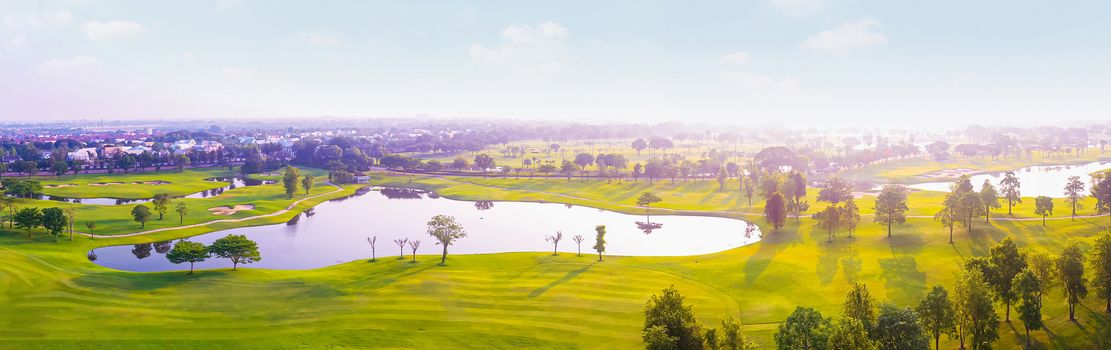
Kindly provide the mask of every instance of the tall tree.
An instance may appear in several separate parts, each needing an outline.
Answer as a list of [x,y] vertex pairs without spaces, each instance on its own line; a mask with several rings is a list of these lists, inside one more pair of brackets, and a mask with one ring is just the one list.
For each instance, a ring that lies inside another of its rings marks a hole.
[[152,200],[152,204],[155,210],[159,215],[159,220],[163,220],[165,214],[169,209],[169,205],[171,201],[169,194],[163,193],[159,193],[154,196]]
[[574,235],[572,239],[577,245],[577,255],[575,256],[581,256],[581,243],[585,240],[583,236],[581,235]]
[[1110,220],[1111,218],[1111,170],[1102,174],[1093,177],[1093,184],[1090,190],[1090,195],[1097,200],[1096,207],[1097,213],[1102,213],[1107,212]]
[[1001,207],[999,200],[999,196],[995,188],[987,178],[982,185],[980,193],[980,200],[985,218],[985,222],[990,222],[990,213],[991,209],[996,209]]
[[846,201],[852,198],[852,184],[839,178],[832,178],[827,180],[818,194],[817,201],[826,202],[833,204],[837,204],[841,202]]
[[631,144],[631,146],[637,153],[638,158],[640,156],[640,152],[648,147],[648,145],[646,141],[642,138],[636,138]]
[[1008,205],[1008,215],[1013,215],[1012,208],[1017,204],[1021,204],[1021,184],[1018,178],[1016,177],[1014,172],[1007,172],[1004,177],[1000,182],[999,190],[1001,195]]
[[1018,304],[1015,309],[1019,314],[1019,320],[1023,323],[1026,335],[1026,345],[1028,349],[1031,345],[1029,332],[1032,330],[1037,330],[1043,328],[1042,312],[1041,314],[1042,301],[1040,295],[1043,288],[1042,282],[1036,277],[1034,273],[1027,269],[1016,275],[1012,284],[1014,289],[1012,293],[1017,296]]
[[990,349],[990,343],[998,338],[998,327],[1000,322],[992,304],[990,286],[979,269],[971,268],[966,268],[962,277],[958,280],[955,288],[958,332],[962,350],[965,346],[965,334],[969,335],[969,344],[972,350]]
[[842,221],[843,209],[835,205],[831,204],[824,209],[813,214],[812,218],[817,221],[817,226],[827,231],[827,243],[832,241],[835,230],[842,225]]
[[175,208],[175,212],[179,215],[179,225],[183,224],[184,217],[188,214],[188,209],[187,205],[183,202],[178,202]]
[[435,215],[427,224],[427,233],[437,240],[437,244],[442,246],[442,256],[440,265],[446,264],[446,257],[448,250],[448,246],[452,245],[458,240],[467,236],[467,234],[461,225],[456,221],[454,217],[445,215]]
[[178,264],[186,262],[190,263],[190,267],[189,274],[193,274],[194,270],[194,263],[198,262],[202,262],[210,256],[208,249],[202,243],[183,240],[176,243],[173,248],[166,255],[166,257],[171,263]]
[[1043,226],[1047,225],[1046,224],[1046,217],[1052,215],[1054,207],[1054,204],[1052,198],[1045,196],[1038,196],[1035,200],[1035,214],[1039,215],[1043,217]]
[[563,236],[561,231],[557,231],[556,234],[552,235],[545,236],[545,241],[549,242],[553,244],[553,256],[558,255],[558,245],[560,240],[562,240]]
[[293,195],[297,190],[297,188],[300,176],[300,170],[292,166],[286,166],[285,170],[282,177],[282,181],[284,189],[288,199],[291,199]]
[[778,350],[808,350],[825,349],[829,338],[828,330],[830,326],[830,320],[825,318],[816,309],[798,306],[779,326],[774,338]]
[[373,257],[369,260],[372,262],[376,261],[376,236],[372,236],[374,237],[367,237],[367,241],[371,248],[372,256]]
[[233,270],[237,270],[237,265],[241,263],[247,264],[260,261],[261,257],[258,248],[257,243],[247,238],[243,235],[237,235],[231,234],[216,240],[208,247],[208,251],[214,255],[221,258],[226,258],[233,262]]
[[304,189],[305,195],[308,195],[310,190],[312,189],[314,180],[314,176],[311,174],[307,174],[302,178],[301,183],[301,187]]
[[935,349],[939,349],[939,342],[941,335],[946,334],[951,340],[957,336],[956,325],[956,311],[948,296],[948,292],[942,285],[936,285],[917,306],[916,311],[919,316],[919,321],[927,335],[932,337],[935,341]]
[[1056,262],[1057,271],[1069,309],[1069,319],[1075,322],[1075,307],[1080,301],[1086,297],[1088,292],[1084,275],[1084,269],[1083,254],[1077,243],[1074,243],[1062,251]]
[[959,194],[953,192],[949,192],[945,196],[940,210],[935,214],[934,219],[943,225],[948,227],[949,231],[949,243],[952,244],[953,242],[954,225],[959,219],[957,214],[959,203]]
[[1075,219],[1077,210],[1079,206],[1079,200],[1083,195],[1084,185],[1079,176],[1070,176],[1066,185],[1064,188],[1064,193],[1070,202],[1071,208],[1071,215],[1074,221]]
[[870,335],[876,325],[875,301],[869,292],[867,286],[861,283],[855,283],[847,294],[843,303],[843,317],[859,320]]
[[1092,284],[1098,298],[1104,299],[1105,303],[1105,312],[1111,314],[1111,235],[1105,234],[1098,238],[1092,248],[1090,259],[1090,263],[1093,269]]
[[408,237],[403,239],[399,238],[400,239],[394,239],[393,241],[397,246],[398,244],[400,254],[397,260],[404,260],[404,254],[405,246],[408,241]]
[[605,239],[606,229],[606,225],[597,225],[595,228],[596,234],[596,238],[594,246],[592,247],[598,254],[599,262],[603,261],[603,254],[606,250],[606,245],[607,243]]
[[907,197],[908,191],[906,187],[901,185],[890,184],[884,185],[874,204],[874,222],[887,225],[888,237],[892,237],[892,224],[903,224],[906,220],[906,211],[909,210],[907,203]]
[[853,318],[845,317],[831,325],[829,331],[827,348],[833,350],[874,350],[878,349],[876,342],[869,338],[863,323]]
[[643,192],[637,199],[636,204],[639,206],[645,207],[647,212],[652,204],[657,203],[663,201],[660,197],[651,192]]
[[848,229],[848,235],[851,239],[854,229],[860,220],[860,211],[854,200],[851,198],[845,202],[843,210],[844,217],[847,229]]
[[416,263],[416,253],[419,248],[421,244],[421,240],[411,240],[407,243],[411,250],[411,257],[412,259],[411,263]]
[[876,340],[880,349],[919,349],[924,350],[928,349],[929,342],[915,312],[908,307],[897,307],[891,304],[884,304],[880,306],[873,337]]
[[1026,268],[1026,257],[1024,253],[1019,251],[1016,245],[1011,237],[1007,237],[989,249],[988,263],[990,271],[990,275],[985,276],[993,288],[995,297],[1006,305],[1006,316],[1005,321],[1010,322],[1009,318],[1011,306],[1017,297],[1013,292],[1014,290],[1012,284],[1016,275]]
[[496,163],[493,158],[486,154],[480,154],[474,157],[474,162],[475,166],[479,167],[485,177],[488,170],[496,167]]
[[[644,311],[645,318],[643,330],[648,331],[651,327],[662,326],[669,337],[675,339],[676,349],[702,349],[704,344],[702,328],[698,323],[692,311],[692,306],[684,304],[684,298],[673,285],[664,289],[660,295],[652,295],[646,303]],[[645,339],[646,343],[650,339]]]
[[131,211],[131,215],[134,221],[141,223],[141,229],[145,228],[145,224],[149,219],[151,215],[150,210],[147,206],[140,204],[133,207]]
[[731,316],[725,316],[721,322],[722,327],[720,345],[719,349],[726,350],[746,350],[755,349],[755,345],[750,342],[741,332],[741,323]]
[[766,201],[764,211],[765,218],[773,228],[773,232],[778,232],[778,230],[782,228],[786,220],[787,210],[784,196],[778,192],[774,192]]

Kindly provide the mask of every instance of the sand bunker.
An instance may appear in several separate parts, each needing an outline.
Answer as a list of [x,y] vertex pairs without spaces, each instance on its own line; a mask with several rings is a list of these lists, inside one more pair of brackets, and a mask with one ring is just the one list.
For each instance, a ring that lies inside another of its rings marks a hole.
[[923,177],[934,178],[956,178],[962,175],[971,175],[976,173],[976,170],[964,168],[960,168],[956,169],[946,169],[933,171],[922,175]]
[[240,211],[253,210],[256,206],[249,204],[245,205],[236,205],[233,207],[225,206],[221,206],[207,209],[214,215],[225,216],[232,215]]
[[135,182],[132,184],[156,185],[159,185],[170,184],[170,182],[158,180],[158,181]]
[[50,185],[46,185],[43,187],[50,188],[56,188],[69,187],[78,186],[75,184],[54,184]]
[[117,185],[121,185],[125,183],[119,182],[95,182],[97,183],[92,183],[88,185],[95,186],[102,186]]

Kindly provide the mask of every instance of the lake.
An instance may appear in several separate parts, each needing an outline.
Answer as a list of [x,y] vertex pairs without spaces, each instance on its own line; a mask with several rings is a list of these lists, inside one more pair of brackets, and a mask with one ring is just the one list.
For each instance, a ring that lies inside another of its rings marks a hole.
[[[667,215],[655,216],[631,215],[585,207],[554,203],[463,201],[440,198],[434,194],[415,190],[386,188],[367,191],[363,194],[322,203],[285,224],[229,229],[186,239],[207,244],[229,234],[242,234],[259,243],[262,261],[240,267],[286,269],[311,269],[354,260],[371,258],[371,249],[366,238],[376,236],[376,251],[379,258],[392,259],[399,255],[400,249],[393,241],[397,239],[420,240],[419,259],[438,259],[441,248],[425,231],[427,221],[436,214],[452,215],[466,230],[468,235],[449,248],[449,255],[509,252],[552,252],[553,246],[544,237],[562,231],[563,237],[558,246],[562,255],[576,253],[575,235],[583,235],[582,250],[584,255],[592,255],[596,225],[606,225],[607,255],[650,256],[675,256],[707,254],[727,250],[758,241],[760,236],[758,228],[746,238],[747,222],[740,220],[716,217]],[[163,256],[173,242],[149,244],[103,247],[88,253],[97,264],[115,269],[144,272],[188,269],[188,264],[174,265]],[[227,259],[212,258],[195,266],[199,269],[232,267]],[[405,254],[407,258],[412,251],[406,245]]]
[[[1014,171],[1021,184],[1020,194],[1027,197],[1046,196],[1056,198],[1065,197],[1063,190],[1067,181],[1070,176],[1079,176],[1085,184],[1084,195],[1087,195],[1091,184],[1090,173],[1111,169],[1111,162],[1094,162],[1089,164],[1035,166],[1025,167]],[[985,179],[989,180],[998,188],[999,182],[1004,176],[1006,172],[996,172],[970,176],[974,188],[978,191]],[[953,181],[947,182],[932,182],[907,185],[911,188],[922,190],[948,192]]]

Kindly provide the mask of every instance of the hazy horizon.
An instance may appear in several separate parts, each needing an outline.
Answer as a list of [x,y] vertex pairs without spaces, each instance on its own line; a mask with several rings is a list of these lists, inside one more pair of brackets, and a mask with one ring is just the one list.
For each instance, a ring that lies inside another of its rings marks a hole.
[[765,0],[687,4],[659,2],[542,2],[527,6],[483,1],[432,3],[345,3],[333,6],[298,6],[297,2],[217,1],[176,3],[0,0],[0,90],[0,121],[139,120],[261,120],[279,118],[404,118],[409,117],[659,123],[667,121],[740,125],[952,128],[964,125],[1060,125],[1068,121],[1111,120],[1111,24],[1102,17],[1111,4],[1092,1],[1070,6],[1022,1],[900,3],[826,0]]

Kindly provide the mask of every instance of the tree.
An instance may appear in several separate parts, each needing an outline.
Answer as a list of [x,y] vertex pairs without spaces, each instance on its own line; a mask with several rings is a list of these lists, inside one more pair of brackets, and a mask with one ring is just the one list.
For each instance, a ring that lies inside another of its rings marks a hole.
[[307,174],[302,178],[301,183],[301,185],[304,190],[306,196],[307,195],[308,195],[313,186],[314,176],[311,174]]
[[183,154],[178,154],[174,159],[174,165],[178,168],[178,172],[183,172],[184,168],[190,165],[191,159],[187,155]]
[[448,250],[448,246],[452,245],[456,241],[467,236],[467,234],[461,225],[457,223],[454,217],[443,215],[435,215],[427,224],[427,233],[437,240],[437,244],[442,246],[442,257],[440,265],[446,264],[446,257]]
[[750,176],[742,176],[740,182],[741,180],[740,186],[747,200],[748,205],[751,206],[752,198],[755,192],[754,181]]
[[773,232],[778,232],[779,229],[782,228],[786,220],[787,212],[784,196],[778,192],[774,192],[766,201],[764,211],[765,218],[773,227]]
[[1085,184],[1081,181],[1079,176],[1070,176],[1066,185],[1064,188],[1064,193],[1069,200],[1071,205],[1071,215],[1074,221],[1075,219],[1077,210],[1079,206],[1079,201],[1082,196],[1082,192],[1084,189]]
[[183,240],[176,243],[171,251],[166,254],[166,257],[171,263],[178,264],[186,262],[190,263],[190,267],[189,274],[193,274],[194,270],[194,263],[201,262],[207,259],[210,255],[207,247],[200,243]]
[[874,204],[874,212],[875,210],[874,222],[887,225],[888,237],[892,237],[892,224],[903,224],[906,220],[906,211],[908,210],[907,199],[908,190],[905,186],[889,184],[890,185],[884,185]]
[[247,264],[260,261],[261,257],[258,248],[257,243],[248,239],[243,235],[237,235],[232,234],[214,241],[208,249],[211,253],[217,257],[230,259],[233,264],[233,270],[237,270],[237,265],[241,263]]
[[835,350],[873,350],[878,349],[876,342],[869,338],[865,326],[857,319],[845,317],[830,327],[828,339],[828,349]]
[[31,231],[42,224],[42,212],[36,207],[34,208],[23,208],[18,211],[12,219],[16,227],[22,229],[26,229],[30,239],[31,235]]
[[829,319],[823,318],[819,312],[812,308],[799,306],[792,312],[784,322],[779,325],[778,330],[774,337],[778,349],[783,350],[808,349],[825,349],[828,339],[828,329],[830,325]]
[[642,338],[645,344],[645,350],[677,350],[678,348],[677,344],[678,338],[667,335],[667,328],[661,325],[657,325],[644,330],[642,333]]
[[575,156],[573,163],[581,169],[585,169],[589,165],[594,164],[595,159],[594,156],[588,153],[580,153]]
[[1003,180],[1000,181],[1000,185],[999,187],[1000,193],[1008,205],[1008,215],[1013,215],[1012,209],[1015,204],[1021,203],[1021,184],[1019,180],[1015,175],[1014,172],[1007,172]]
[[956,312],[953,305],[949,299],[947,290],[942,285],[936,285],[932,289],[920,302],[915,310],[919,317],[919,322],[927,335],[932,336],[935,341],[935,349],[939,349],[939,341],[942,334],[949,335],[950,340],[957,336],[956,325]]
[[719,191],[720,191],[724,190],[724,186],[727,178],[727,174],[726,170],[724,166],[721,166],[718,171],[718,173],[716,179],[719,184]]
[[1031,347],[1029,334],[1030,330],[1037,330],[1043,327],[1042,315],[1041,313],[1042,301],[1040,296],[1043,285],[1041,281],[1036,277],[1034,273],[1027,269],[1016,275],[1012,284],[1014,289],[1012,293],[1017,296],[1018,304],[1015,310],[1018,312],[1020,321],[1022,321],[1025,329],[1027,347]]
[[67,223],[67,219],[62,209],[60,208],[55,207],[51,208],[42,209],[42,226],[54,236],[56,241],[61,233],[66,227]]
[[817,212],[812,215],[812,218],[818,222],[817,226],[826,230],[827,232],[827,242],[832,242],[834,232],[841,224],[841,218],[844,210],[835,205],[830,205],[821,211]]
[[183,224],[183,220],[184,218],[188,213],[188,208],[184,202],[178,202],[175,208],[176,213],[179,215],[179,225]]
[[421,240],[412,240],[408,242],[408,244],[411,249],[411,251],[412,263],[416,263],[416,253],[418,249],[421,244]]
[[376,253],[375,249],[376,241],[376,236],[372,236],[374,237],[367,237],[367,241],[371,247],[372,257],[370,260],[372,262],[376,261]]
[[598,252],[599,262],[603,261],[603,254],[606,249],[606,242],[605,238],[606,230],[606,225],[598,225],[595,227],[596,233],[595,245],[591,248]]
[[163,220],[164,214],[168,211],[171,198],[168,194],[164,193],[159,193],[154,196],[152,200],[152,204],[155,210],[159,215],[159,220]]
[[469,163],[466,159],[459,157],[454,159],[451,166],[455,169],[458,170],[463,170],[469,167]]
[[1056,262],[1057,271],[1069,309],[1069,319],[1075,322],[1075,307],[1080,301],[1086,297],[1088,292],[1084,275],[1084,267],[1083,256],[1078,244],[1074,243],[1062,251]]
[[282,179],[283,186],[288,199],[291,199],[293,194],[297,191],[298,184],[300,175],[299,169],[292,166],[286,166]]
[[397,260],[403,260],[404,258],[404,252],[405,246],[408,241],[407,237],[404,239],[394,239],[393,241],[396,245],[400,246],[399,247],[400,254]]
[[1109,215],[1109,219],[1111,219],[1111,171],[1102,174],[1102,175],[1093,177],[1093,184],[1089,194],[1097,200],[1096,207],[1097,213],[1102,213],[1107,212]]
[[861,322],[866,332],[871,333],[874,329],[876,320],[876,316],[874,307],[875,301],[871,296],[866,285],[859,283],[855,283],[847,294],[843,303],[843,317],[855,319]]
[[846,201],[843,210],[844,217],[846,222],[846,225],[848,229],[849,237],[851,237],[852,233],[860,219],[860,214],[859,207],[856,205],[854,200],[850,198],[850,199]]
[[555,235],[551,235],[544,237],[547,242],[553,243],[553,256],[558,255],[558,244],[560,240],[562,240],[563,235],[561,231],[557,231]]
[[985,222],[990,222],[990,210],[1000,208],[999,197],[995,187],[991,184],[990,180],[985,179],[982,185],[980,193],[980,201],[983,208],[983,212],[985,216]]
[[496,164],[495,160],[487,154],[480,154],[474,157],[474,162],[475,166],[479,167],[482,172],[484,177],[488,170],[494,168]]
[[969,344],[973,350],[990,349],[990,343],[998,338],[998,331],[999,321],[992,304],[991,297],[991,289],[980,270],[973,268],[966,268],[963,275],[957,282],[955,290],[956,297],[957,325],[961,348],[965,347],[965,333],[970,336]]
[[1013,288],[1012,284],[1015,276],[1024,269],[1026,268],[1026,259],[1025,254],[1019,251],[1016,245],[1011,237],[1007,237],[989,249],[988,263],[990,272],[985,277],[994,290],[996,299],[1003,302],[1006,306],[1006,316],[1005,320],[1009,322],[1009,318],[1011,306],[1016,297],[1013,293]]
[[1106,304],[1105,308],[1105,312],[1111,314],[1111,235],[1105,234],[1097,239],[1092,248],[1090,259],[1090,263],[1093,270],[1092,285],[1096,292],[1096,296],[1104,300]]
[[[755,347],[740,331],[741,323],[731,316],[725,316],[721,322],[722,326],[721,330],[720,348],[724,350],[743,350],[754,349]],[[710,340],[707,336],[707,343]]]
[[882,304],[879,309],[879,314],[876,321],[875,334],[871,337],[876,339],[880,349],[928,349],[928,340],[915,312],[908,307],[899,307],[889,304]]
[[573,237],[573,241],[575,241],[577,245],[577,256],[581,256],[581,244],[584,240],[584,237],[581,235],[576,235]]
[[637,156],[639,157],[642,150],[647,148],[648,146],[647,142],[642,138],[637,138],[631,143],[631,147],[637,152]]
[[1047,225],[1046,224],[1046,217],[1052,215],[1054,207],[1054,202],[1053,204],[1052,198],[1045,196],[1038,196],[1035,200],[1035,214],[1043,216],[1043,226]]
[[95,221],[87,221],[85,225],[86,227],[90,232],[88,233],[93,234],[95,233],[95,229],[97,225]]
[[[643,329],[646,332],[653,327],[662,326],[668,337],[675,339],[676,349],[701,349],[704,342],[702,328],[698,323],[692,311],[692,306],[684,304],[684,298],[673,285],[664,289],[660,295],[652,295],[647,302],[644,309],[645,319]],[[647,337],[644,342],[649,343]]]
[[75,223],[75,215],[76,209],[72,207],[68,207],[64,209],[66,215],[68,228],[69,232],[69,240],[72,241],[74,232],[73,227]]
[[567,176],[567,180],[570,181],[571,177],[578,168],[574,163],[570,161],[565,160],[561,162],[560,172]]
[[150,210],[147,206],[141,204],[135,206],[131,211],[131,213],[133,220],[141,224],[141,229],[145,228],[145,222],[147,222],[151,215]]
[[827,180],[818,194],[817,200],[833,204],[837,204],[847,200],[852,199],[852,184],[839,178],[832,178]]
[[643,192],[638,198],[636,204],[639,206],[645,207],[647,212],[652,204],[657,203],[663,201],[660,197],[651,192]]
[[84,162],[79,160],[76,160],[69,163],[69,169],[73,174],[74,178],[83,170],[84,166]]

